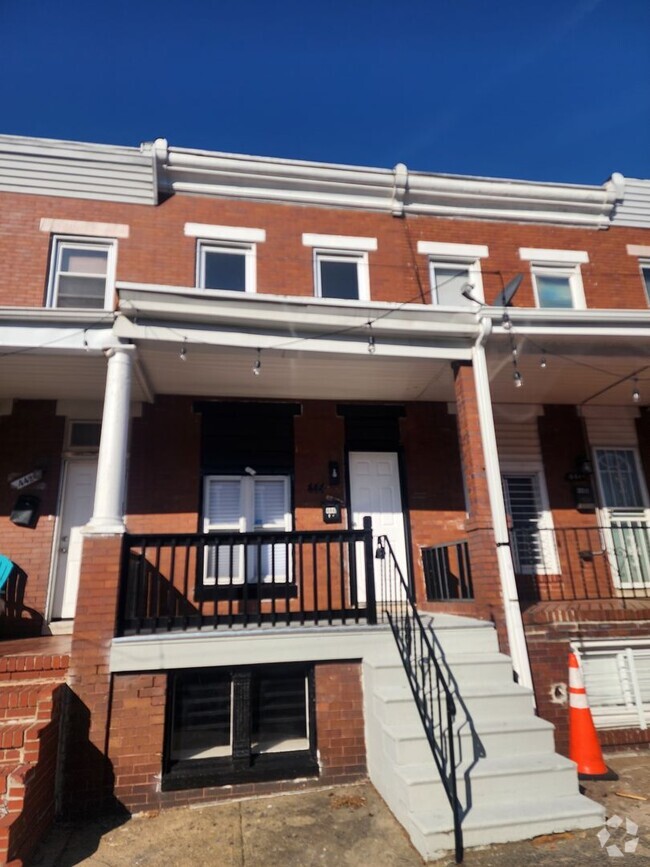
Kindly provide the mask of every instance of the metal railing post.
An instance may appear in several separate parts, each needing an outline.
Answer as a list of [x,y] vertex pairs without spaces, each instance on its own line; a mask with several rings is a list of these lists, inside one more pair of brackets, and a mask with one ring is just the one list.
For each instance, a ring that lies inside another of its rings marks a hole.
[[367,618],[367,623],[374,626],[377,622],[377,613],[375,583],[374,564],[372,529],[372,519],[368,516],[363,516],[364,542],[364,557],[366,592]]

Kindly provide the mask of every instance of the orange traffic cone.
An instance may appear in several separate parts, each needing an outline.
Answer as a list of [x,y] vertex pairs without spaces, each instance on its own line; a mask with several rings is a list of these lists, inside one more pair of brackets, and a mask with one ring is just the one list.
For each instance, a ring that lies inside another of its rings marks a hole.
[[569,652],[569,756],[577,765],[578,772],[581,776],[600,777],[610,774],[604,761],[587,699],[582,670],[574,652]]

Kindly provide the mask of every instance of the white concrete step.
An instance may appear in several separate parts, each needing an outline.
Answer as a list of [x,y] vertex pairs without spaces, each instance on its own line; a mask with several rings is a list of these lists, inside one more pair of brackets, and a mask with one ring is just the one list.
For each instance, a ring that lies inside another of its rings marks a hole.
[[[477,764],[471,761],[468,769],[461,769],[457,776],[457,791],[459,799],[464,806],[486,802],[498,798],[510,800],[530,800],[545,796],[566,796],[579,794],[578,782],[574,763],[568,759],[553,753],[508,756],[478,760]],[[401,798],[410,810],[417,811],[422,809],[422,805],[436,803],[440,798],[443,787],[436,765],[419,763],[395,768],[394,780]],[[531,788],[531,779],[536,782]]]
[[[605,808],[580,795],[522,801],[476,803],[462,821],[463,840],[465,848],[482,845],[488,840],[492,843],[514,842],[540,835],[580,829],[596,828],[604,824]],[[434,860],[454,847],[453,826],[451,819],[451,809],[448,805],[446,810],[432,812],[425,810],[411,814],[410,836],[414,844],[425,860]]]
[[478,653],[499,651],[497,633],[492,623],[464,617],[434,613],[420,612],[421,618],[425,627],[432,626],[433,630],[431,637],[435,649],[436,645],[442,649],[445,655],[468,652]]
[[[481,726],[480,731],[473,734],[470,726],[463,727],[457,742],[462,757],[476,754],[472,743],[477,737],[480,741],[481,752],[485,752],[486,757],[507,756],[513,754],[529,755],[554,752],[554,728],[552,724],[535,716],[531,715],[503,720],[493,720]],[[377,721],[381,726],[383,735],[382,742],[389,758],[397,764],[429,763],[433,766],[431,751],[418,715],[417,723],[410,725],[388,725]]]
[[[532,691],[514,684],[498,685],[493,688],[489,685],[480,687],[475,686],[462,689],[459,695],[453,695],[456,706],[458,723],[467,718],[471,719],[476,727],[478,721],[523,716],[534,711],[533,696]],[[410,687],[401,685],[374,687],[374,704],[379,719],[389,724],[410,723],[414,720],[413,712],[417,712]]]
[[[460,687],[465,687],[487,683],[494,684],[512,684],[514,680],[511,659],[504,654],[492,652],[478,653],[452,653],[442,659],[438,657],[443,673],[450,672],[452,677]],[[373,683],[377,685],[394,685],[396,676],[401,682],[404,672],[403,666],[395,647],[395,653],[372,661],[370,664],[373,670]]]

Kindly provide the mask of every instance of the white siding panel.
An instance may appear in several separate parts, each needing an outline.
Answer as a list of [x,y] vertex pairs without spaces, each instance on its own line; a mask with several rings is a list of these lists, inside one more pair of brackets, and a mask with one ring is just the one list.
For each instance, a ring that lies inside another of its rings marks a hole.
[[612,416],[605,418],[590,418],[586,419],[589,442],[592,447],[614,446],[621,447],[637,447],[637,436],[634,418],[616,417],[616,410],[612,410]]
[[624,196],[623,201],[618,203],[613,214],[612,223],[616,225],[622,225],[644,227],[650,228],[650,180],[644,180],[625,178]]
[[524,462],[528,464],[540,464],[542,460],[537,418],[524,422],[513,422],[495,421],[498,452],[501,463]]
[[156,183],[151,149],[146,149],[33,139],[11,136],[0,136],[0,191],[13,192],[152,204],[156,204]]

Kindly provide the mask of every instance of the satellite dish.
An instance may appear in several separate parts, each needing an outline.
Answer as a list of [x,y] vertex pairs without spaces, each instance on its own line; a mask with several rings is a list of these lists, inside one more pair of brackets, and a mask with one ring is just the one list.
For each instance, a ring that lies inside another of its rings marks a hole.
[[511,279],[495,299],[492,306],[497,307],[506,307],[510,305],[523,279],[523,274],[519,273],[512,280]]

